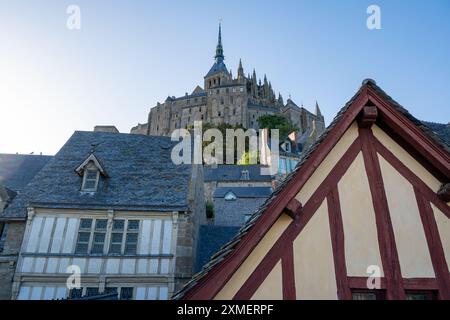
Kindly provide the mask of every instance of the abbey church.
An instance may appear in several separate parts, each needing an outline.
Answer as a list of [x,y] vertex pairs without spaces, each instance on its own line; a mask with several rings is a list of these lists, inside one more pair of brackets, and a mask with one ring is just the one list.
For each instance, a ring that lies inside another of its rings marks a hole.
[[168,96],[164,103],[159,103],[150,110],[147,123],[139,125],[131,129],[131,133],[152,135],[169,136],[176,129],[190,127],[196,120],[214,124],[222,124],[239,125],[245,128],[259,129],[258,118],[264,115],[280,115],[284,117],[298,129],[299,136],[306,135],[308,140],[312,141],[323,132],[325,127],[324,118],[317,103],[315,113],[310,112],[301,106],[296,105],[290,98],[285,103],[280,93],[276,95],[271,83],[265,75],[263,81],[258,79],[254,69],[252,74],[245,75],[243,66],[240,60],[236,77],[233,76],[232,71],[228,69],[224,62],[225,57],[222,42],[221,27],[219,24],[218,42],[216,47],[215,62],[204,77],[203,88],[197,85],[191,93],[180,97]]

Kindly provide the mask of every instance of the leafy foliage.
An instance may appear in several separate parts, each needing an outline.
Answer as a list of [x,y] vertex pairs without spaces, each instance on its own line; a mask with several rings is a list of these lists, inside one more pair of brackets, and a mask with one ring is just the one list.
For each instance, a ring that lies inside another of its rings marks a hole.
[[291,124],[287,119],[282,116],[278,115],[266,115],[259,117],[257,120],[260,128],[274,129],[278,129],[279,130],[279,134],[280,140],[282,140],[286,138],[290,133],[294,131],[298,131],[298,128]]

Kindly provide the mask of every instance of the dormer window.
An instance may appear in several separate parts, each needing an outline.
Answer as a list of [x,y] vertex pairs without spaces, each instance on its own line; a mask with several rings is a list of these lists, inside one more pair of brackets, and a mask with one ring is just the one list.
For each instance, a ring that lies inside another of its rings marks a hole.
[[99,178],[100,173],[98,169],[94,166],[94,168],[89,168],[85,170],[83,176],[83,180],[82,191],[86,191],[95,192],[97,189]]
[[232,201],[237,199],[237,196],[231,191],[230,191],[226,193],[224,197],[225,200],[228,201]]
[[82,164],[75,169],[75,172],[79,174],[82,178],[81,191],[86,192],[96,192],[98,188],[100,177],[100,175],[106,178],[108,176],[104,168],[100,162],[94,154],[90,154]]
[[249,171],[247,170],[242,170],[241,173],[241,180],[250,180],[249,173]]

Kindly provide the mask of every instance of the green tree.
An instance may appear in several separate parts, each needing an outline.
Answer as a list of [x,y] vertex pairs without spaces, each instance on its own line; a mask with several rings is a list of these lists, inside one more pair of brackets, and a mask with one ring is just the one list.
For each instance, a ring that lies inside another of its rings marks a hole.
[[[294,131],[298,131],[298,128],[290,123],[287,119],[282,116],[278,115],[266,115],[259,117],[257,120],[260,128],[274,129],[278,129],[279,131],[279,136],[280,140],[287,138],[290,133]],[[270,135],[270,130],[269,133]]]

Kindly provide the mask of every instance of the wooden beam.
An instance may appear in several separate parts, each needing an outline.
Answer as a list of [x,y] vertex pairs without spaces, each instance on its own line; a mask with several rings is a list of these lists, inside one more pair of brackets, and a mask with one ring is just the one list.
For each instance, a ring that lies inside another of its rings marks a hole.
[[424,230],[433,267],[437,281],[440,299],[446,300],[450,300],[450,280],[448,268],[440,236],[432,208],[429,201],[424,197],[415,186],[414,190]]
[[366,105],[361,111],[358,117],[358,123],[359,127],[364,128],[370,128],[376,121],[378,116],[378,112],[376,106],[372,106]]
[[293,198],[287,205],[285,209],[286,214],[287,214],[293,219],[294,219],[299,215],[302,210],[302,204],[295,198]]
[[351,292],[348,283],[347,271],[346,268],[344,234],[343,224],[338,189],[336,184],[327,197],[327,201],[329,217],[329,221],[332,244],[334,262],[336,278],[338,299],[344,300],[348,300],[352,298]]
[[373,145],[373,134],[370,128],[359,128],[359,137],[361,141],[363,157],[370,188],[373,206],[375,213],[376,222],[379,245],[384,274],[386,279],[387,297],[389,299],[397,300],[406,298],[403,286],[399,259],[388,205],[380,165],[378,159],[377,153]]
[[282,265],[282,274],[283,296],[283,300],[296,300],[296,293],[294,265],[294,256],[293,245],[294,244],[290,243],[283,256],[281,261]]

